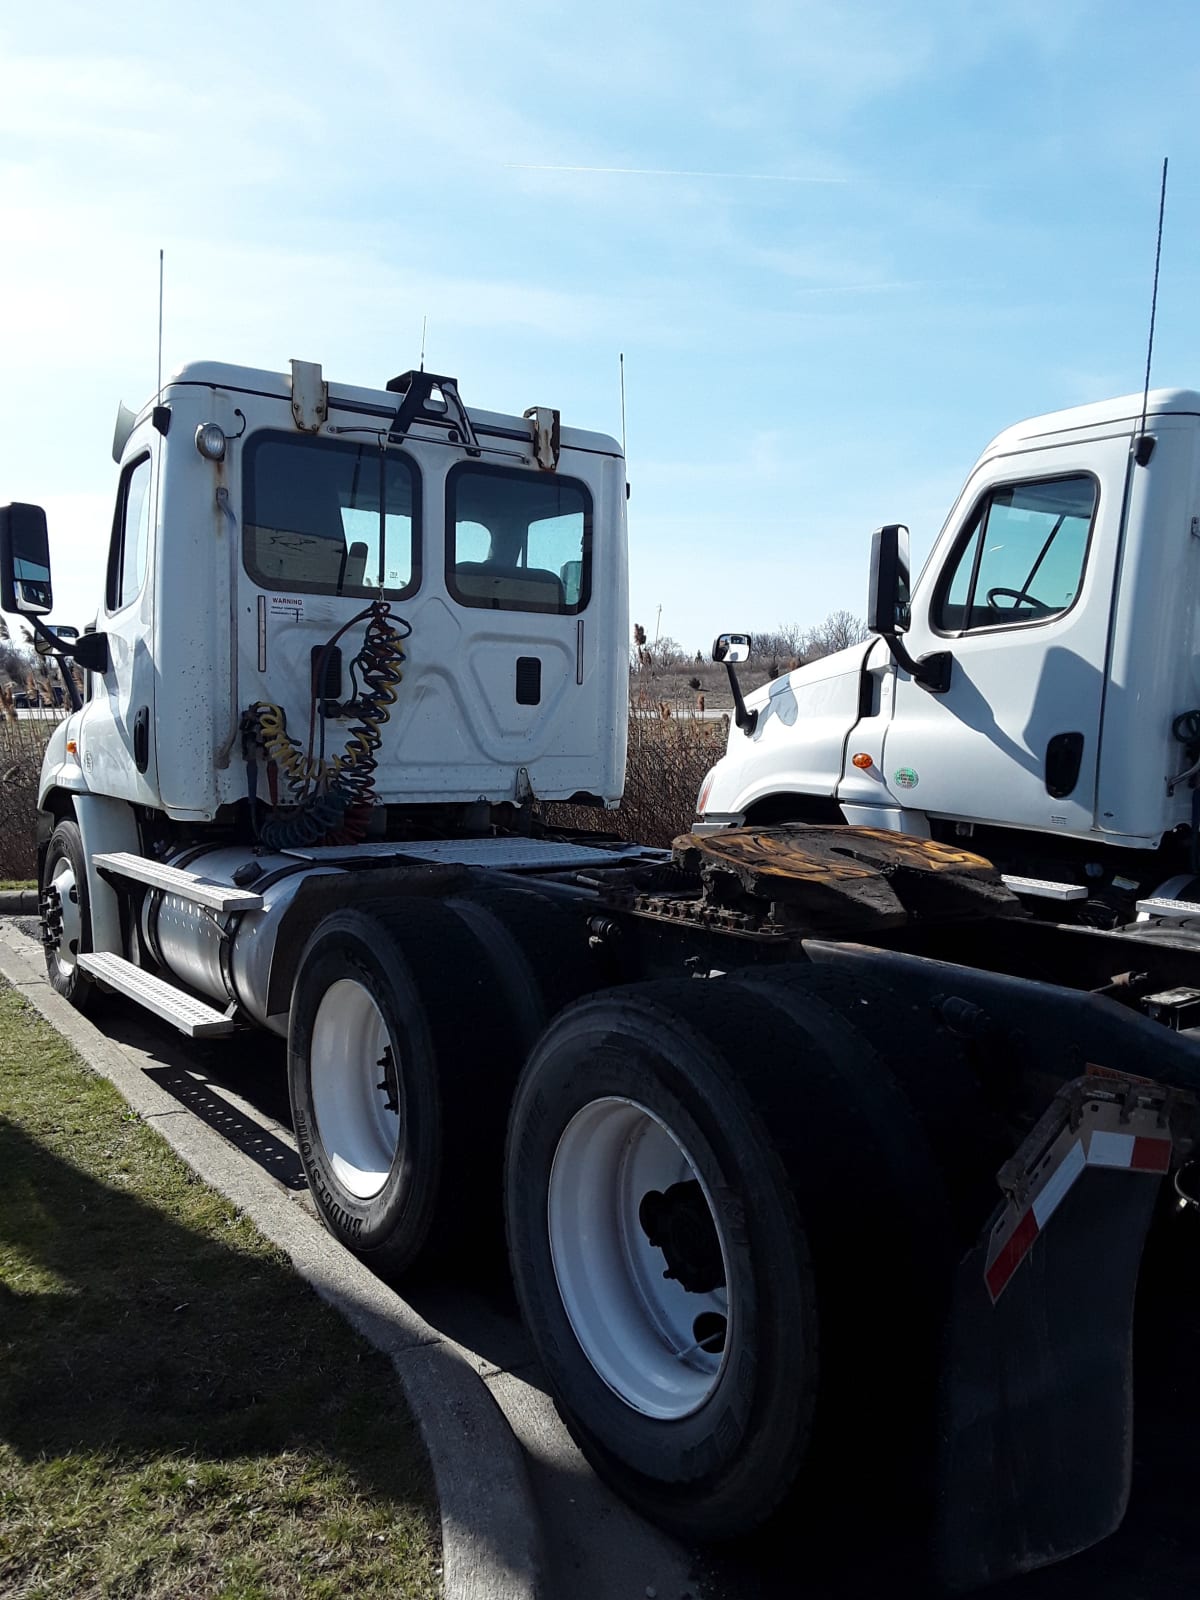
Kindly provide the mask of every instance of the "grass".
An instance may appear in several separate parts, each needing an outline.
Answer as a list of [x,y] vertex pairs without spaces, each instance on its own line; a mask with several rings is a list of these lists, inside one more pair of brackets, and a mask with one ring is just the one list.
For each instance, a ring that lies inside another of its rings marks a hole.
[[35,879],[22,879],[0,878],[0,890],[16,890],[35,889],[37,885]]
[[0,1595],[17,1600],[334,1600],[334,1596],[427,1598],[441,1593],[440,1550],[428,1468],[390,1362],[367,1346],[303,1284],[248,1220],[198,1179],[14,992],[0,985],[0,1451]]

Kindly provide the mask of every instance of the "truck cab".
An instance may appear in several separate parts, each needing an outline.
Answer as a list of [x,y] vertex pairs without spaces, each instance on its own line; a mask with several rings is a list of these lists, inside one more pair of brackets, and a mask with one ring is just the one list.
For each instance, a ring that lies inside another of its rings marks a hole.
[[[453,381],[408,374],[393,392],[331,385],[313,364],[296,362],[288,375],[200,361],[181,368],[117,438],[119,479],[99,627],[108,642],[104,669],[93,674],[91,701],[56,743],[60,762],[48,764],[42,804],[56,787],[96,793],[160,811],[175,821],[209,822],[246,797],[241,719],[256,702],[282,707],[289,731],[306,742],[318,698],[329,755],[353,725],[355,689],[347,669],[360,639],[352,632],[329,650],[319,697],[314,690],[315,658],[349,618],[380,596],[407,625],[403,677],[377,773],[378,798],[385,803],[460,805],[589,795],[612,804],[621,792],[624,759],[625,481],[619,446],[600,435],[555,426],[555,451],[537,461],[536,422],[463,409]],[[425,396],[398,437],[393,426],[413,378]]]
[[1187,715],[1200,701],[1197,619],[1200,552],[1200,393],[1158,390],[1134,396],[1048,415],[1009,428],[988,444],[951,509],[894,631],[789,673],[747,699],[759,713],[751,734],[732,728],[727,754],[705,781],[699,812],[706,827],[761,821],[843,821],[937,838],[977,837],[1008,866],[1060,860],[1062,877],[1099,882],[1122,876],[1144,888],[1192,865],[1181,835],[1192,831],[1192,790],[1178,778],[1191,766]]

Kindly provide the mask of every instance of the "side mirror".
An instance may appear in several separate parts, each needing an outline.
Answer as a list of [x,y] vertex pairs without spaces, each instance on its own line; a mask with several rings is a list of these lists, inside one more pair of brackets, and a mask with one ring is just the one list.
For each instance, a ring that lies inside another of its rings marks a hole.
[[722,633],[714,642],[712,653],[713,662],[725,665],[735,710],[735,723],[748,738],[757,728],[759,714],[758,710],[748,711],[734,667],[748,660],[751,653],[751,639],[748,633]]
[[877,528],[872,535],[867,626],[871,633],[894,636],[906,633],[910,622],[910,583],[909,530],[905,525],[893,524]]
[[0,508],[0,610],[32,616],[45,616],[53,608],[48,535],[45,513],[41,507],[22,503],[14,503]]
[[745,633],[722,633],[714,642],[712,649],[712,658],[714,662],[729,665],[741,664],[748,660],[751,653],[751,637]]

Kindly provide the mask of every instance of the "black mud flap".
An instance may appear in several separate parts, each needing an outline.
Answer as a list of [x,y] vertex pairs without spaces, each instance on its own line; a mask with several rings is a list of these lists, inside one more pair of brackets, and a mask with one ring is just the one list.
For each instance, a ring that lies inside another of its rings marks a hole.
[[1142,1250],[1173,1144],[1162,1105],[1133,1113],[1076,1087],[1075,1103],[1039,1129],[1001,1176],[1010,1197],[1002,1212],[957,1271],[939,1397],[934,1563],[940,1582],[951,1594],[973,1589],[1073,1555],[1115,1531],[1125,1514],[1130,1489],[1133,1420],[1132,1345],[1134,1301]]

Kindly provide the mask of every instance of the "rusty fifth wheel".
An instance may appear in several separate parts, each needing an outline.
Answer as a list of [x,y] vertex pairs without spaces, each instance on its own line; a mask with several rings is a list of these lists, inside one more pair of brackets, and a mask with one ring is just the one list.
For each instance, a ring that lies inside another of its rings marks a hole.
[[856,1420],[871,1431],[874,1468],[866,1470],[856,1447],[860,1483],[890,1457],[883,1436],[913,1439],[901,1422],[927,1387],[920,1361],[913,1365],[920,1316],[882,1333],[881,1317],[896,1294],[923,1292],[948,1260],[944,1196],[919,1126],[868,1042],[816,997],[802,1018],[731,982],[660,981],[608,991],[564,1010],[536,1046],[515,1095],[507,1155],[506,1201],[510,1251],[518,1298],[565,1421],[598,1471],[646,1514],[683,1536],[733,1537],[767,1518],[799,1480],[822,1492]]

